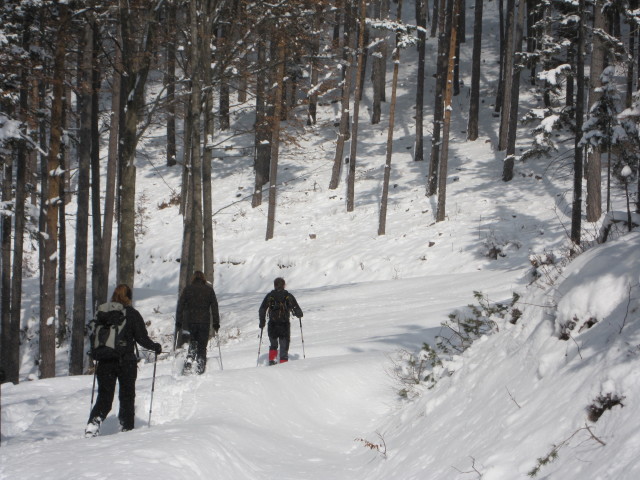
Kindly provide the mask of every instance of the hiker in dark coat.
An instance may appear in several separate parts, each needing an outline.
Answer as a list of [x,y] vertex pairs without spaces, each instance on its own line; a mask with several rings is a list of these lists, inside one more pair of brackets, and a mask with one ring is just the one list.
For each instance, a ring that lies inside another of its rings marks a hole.
[[274,290],[267,294],[262,303],[259,309],[259,328],[264,329],[267,311],[269,313],[268,330],[268,335],[270,343],[269,352],[269,365],[277,364],[276,360],[279,346],[279,362],[283,363],[288,361],[288,352],[290,340],[290,311],[298,318],[302,318],[303,313],[294,296],[285,289],[285,280],[279,277],[274,280]]
[[94,436],[98,434],[100,425],[111,410],[117,380],[119,385],[119,398],[120,406],[118,416],[122,432],[134,429],[135,407],[135,384],[137,376],[137,365],[138,359],[135,349],[135,343],[158,354],[162,352],[162,346],[150,339],[142,316],[132,305],[132,292],[129,286],[122,284],[115,288],[111,300],[124,306],[126,321],[122,334],[127,343],[123,353],[119,359],[99,361],[96,368],[96,374],[98,385],[98,394],[96,402],[91,412],[88,424],[85,432],[86,436]]
[[178,303],[176,325],[176,332],[181,330],[189,332],[189,346],[187,358],[185,365],[185,374],[191,369],[194,363],[197,375],[205,372],[206,364],[207,346],[210,334],[210,328],[213,328],[216,336],[220,326],[220,320],[217,300],[213,287],[207,283],[204,273],[196,270],[192,278],[191,284],[184,288]]

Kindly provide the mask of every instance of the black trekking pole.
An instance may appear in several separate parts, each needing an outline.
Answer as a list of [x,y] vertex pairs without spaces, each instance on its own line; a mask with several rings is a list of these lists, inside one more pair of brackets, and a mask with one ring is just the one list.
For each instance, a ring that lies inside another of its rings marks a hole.
[[220,362],[221,370],[223,370],[223,366],[221,350],[220,343],[220,337],[218,332],[216,332],[217,340],[217,344],[219,352],[219,356]]
[[307,359],[306,358],[304,344],[303,330],[302,329],[301,317],[298,317],[299,319],[301,334],[302,345],[303,351],[303,358]]
[[260,365],[259,364],[259,360],[260,356],[261,345],[263,333],[263,328],[265,327],[261,327],[260,330],[260,337],[258,353],[257,362],[256,366]]
[[92,394],[91,398],[90,413],[90,417],[93,406],[94,397],[96,380],[97,366],[98,362],[96,361],[95,363],[93,379]]
[[156,352],[155,354],[154,365],[153,374],[152,385],[150,403],[148,426],[150,428],[151,417],[152,411],[152,405],[155,386],[156,371],[157,363],[157,358],[158,354]]

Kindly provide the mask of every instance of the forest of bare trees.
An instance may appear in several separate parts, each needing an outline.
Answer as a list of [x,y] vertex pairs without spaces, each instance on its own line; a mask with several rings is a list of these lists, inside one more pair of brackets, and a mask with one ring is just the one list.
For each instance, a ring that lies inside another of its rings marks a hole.
[[[38,246],[40,286],[39,369],[42,378],[55,376],[55,345],[70,342],[70,374],[83,374],[86,314],[107,299],[109,266],[116,265],[117,283],[134,284],[136,253],[136,159],[138,143],[150,126],[162,126],[166,134],[166,165],[182,172],[182,190],[175,193],[183,223],[180,289],[186,284],[189,273],[200,269],[213,282],[212,152],[220,138],[232,137],[232,115],[235,108],[251,109],[255,179],[252,206],[260,206],[267,187],[268,210],[266,241],[276,236],[278,154],[289,122],[315,123],[319,99],[329,94],[341,105],[336,124],[335,155],[329,189],[338,188],[343,167],[347,169],[347,211],[357,208],[354,198],[358,150],[358,122],[388,123],[387,152],[378,233],[385,233],[397,79],[405,49],[417,51],[415,161],[429,162],[424,193],[437,199],[436,221],[446,221],[446,185],[451,115],[468,118],[467,142],[478,139],[480,91],[490,91],[500,125],[497,149],[505,159],[501,183],[513,179],[515,162],[529,161],[556,151],[556,131],[575,139],[571,241],[581,243],[581,222],[596,222],[609,207],[608,191],[625,164],[631,167],[637,190],[640,143],[637,128],[640,46],[638,1],[576,0],[274,0],[269,2],[242,0],[95,0],[27,2],[0,0],[0,117],[1,361],[10,382],[18,382],[24,243],[32,239]],[[496,1],[500,15],[500,76],[487,86],[481,57],[483,6]],[[453,111],[452,98],[459,93],[460,47],[467,41],[473,49],[468,113]],[[76,204],[73,278],[65,279],[66,207],[73,200]],[[525,119],[536,139],[528,151],[516,153],[516,130]],[[534,112],[522,110],[520,93],[534,88],[544,104]],[[364,88],[372,91],[371,119],[362,115],[359,108]],[[626,77],[625,91],[615,91],[611,69]],[[436,76],[435,95],[425,91],[424,75]],[[72,282],[73,299],[65,298],[65,283]],[[383,116],[383,102],[390,102],[389,118]],[[616,114],[630,108],[623,120]]]

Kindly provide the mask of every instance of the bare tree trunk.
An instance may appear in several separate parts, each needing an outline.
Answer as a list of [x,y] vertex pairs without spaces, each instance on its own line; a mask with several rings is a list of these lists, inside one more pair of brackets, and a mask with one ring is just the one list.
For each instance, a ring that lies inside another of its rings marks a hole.
[[446,72],[448,56],[448,50],[449,40],[447,36],[446,19],[446,0],[435,0],[440,2],[438,9],[438,49],[435,94],[435,103],[434,107],[432,140],[429,171],[427,182],[427,196],[433,196],[437,191],[441,141],[441,130],[444,113],[444,98]]
[[361,84],[361,79],[364,73],[364,35],[366,24],[366,0],[360,0],[360,14],[359,18],[360,26],[358,42],[358,53],[357,72],[355,85],[353,123],[351,135],[350,152],[350,157],[347,184],[347,211],[350,212],[354,210],[355,206],[355,180],[356,166],[357,148]]
[[198,13],[199,7],[198,2],[192,0],[190,4],[191,34],[191,57],[192,73],[191,78],[192,82],[191,93],[192,137],[192,155],[191,160],[192,170],[191,174],[192,178],[190,185],[193,190],[192,196],[193,200],[192,211],[193,218],[192,223],[194,248],[192,252],[194,259],[194,270],[203,271],[203,229],[202,206],[202,161],[201,138],[201,121],[202,79],[201,74],[205,64],[202,60],[198,22],[199,17]]
[[[371,124],[378,124],[381,119],[382,103],[384,100],[386,81],[385,77],[386,71],[386,33],[376,28],[375,33],[376,38],[374,39],[375,49],[372,61],[371,77],[373,93],[372,104],[372,111]],[[373,17],[382,20],[384,13],[382,7],[382,0],[377,0],[373,2]]]
[[[0,304],[0,365],[9,369],[9,359],[10,344],[12,340],[9,334],[11,322],[11,310],[10,306],[11,292],[11,238],[12,218],[8,215],[3,215],[0,217],[1,261]],[[12,154],[6,154],[0,156],[2,171],[2,193],[1,200],[8,203],[13,200],[13,193]]]
[[[318,94],[317,94],[319,75],[319,63],[318,58],[320,51],[320,33],[315,33],[312,40],[310,67],[311,72],[310,79],[310,88],[308,112],[307,125],[315,125],[316,121]],[[315,32],[321,32],[323,5],[316,5],[316,14],[314,18],[314,28]]]
[[[574,164],[573,195],[571,233],[571,240],[578,246],[581,242],[582,199],[583,165],[583,155],[584,147],[579,143],[582,139],[582,132],[584,113],[584,94],[585,87],[583,81],[577,81],[577,89],[576,108],[575,117],[576,133],[574,145]],[[584,66],[585,32],[584,20],[585,12],[585,0],[579,0],[578,14],[579,20],[578,29],[577,74],[579,79],[584,78]]]
[[53,84],[53,93],[51,111],[51,126],[49,150],[47,161],[48,178],[47,193],[47,204],[45,210],[45,221],[43,257],[41,259],[42,281],[40,291],[40,305],[39,366],[41,378],[50,378],[55,376],[55,369],[56,285],[56,277],[58,264],[57,251],[58,229],[58,210],[60,173],[59,155],[61,146],[64,84],[64,68],[69,18],[68,6],[60,4],[59,8],[60,16],[54,57]]
[[[505,95],[511,95],[510,104],[506,152],[506,157],[503,166],[503,172],[502,181],[508,181],[512,180],[515,160],[515,147],[518,122],[517,123],[520,86],[520,66],[514,64],[510,92],[505,92]],[[517,16],[514,27],[514,48],[513,48],[514,62],[517,58],[519,64],[522,50],[524,18],[525,8],[526,4],[525,0],[519,0],[517,10]]]
[[[592,222],[598,221],[602,213],[602,203],[601,152],[599,146],[594,146],[589,153],[586,168],[587,189],[586,202],[587,221]],[[598,35],[594,35],[592,40],[593,44],[590,72],[589,109],[600,99],[601,94],[598,90],[602,85],[600,77],[604,69],[605,57],[605,46]],[[594,4],[594,30],[606,31],[606,23],[605,16],[603,12],[603,0],[597,0]]]
[[80,124],[78,154],[78,186],[75,253],[74,276],[74,291],[72,340],[70,347],[70,358],[69,371],[70,375],[79,375],[83,373],[84,328],[85,324],[87,289],[87,277],[89,201],[89,190],[92,140],[91,136],[92,94],[93,29],[90,22],[86,22],[82,39],[82,58],[79,91]]
[[205,94],[203,126],[204,151],[202,168],[203,202],[203,227],[204,241],[203,250],[204,271],[206,279],[213,284],[215,276],[214,255],[213,225],[212,220],[212,154],[210,146],[210,139],[213,135],[214,125],[212,114],[213,97],[212,82],[212,69],[208,67],[212,55],[211,48],[211,21],[206,21],[203,27],[203,41],[202,45],[203,51],[203,75],[206,92]]
[[[345,6],[345,17],[343,37],[344,40],[343,49],[345,53],[344,58],[344,79],[342,89],[340,120],[339,132],[336,144],[336,150],[329,187],[329,189],[336,189],[339,184],[344,152],[344,146],[349,136],[349,120],[350,114],[349,110],[350,100],[350,93],[352,81],[352,72],[353,68],[352,64],[353,54],[351,43],[352,36],[350,30],[351,26],[350,15],[347,14],[351,9]],[[347,5],[350,0],[346,0]]]
[[119,138],[123,114],[122,95],[122,80],[121,76],[122,66],[122,54],[119,46],[122,42],[116,42],[111,94],[111,107],[107,162],[107,169],[105,193],[101,251],[102,255],[100,272],[98,276],[98,284],[95,289],[96,295],[93,306],[106,302],[108,295],[109,271],[111,256],[112,235],[115,212],[115,206],[116,174],[118,169],[119,147]]
[[507,29],[504,52],[505,60],[503,75],[503,87],[502,104],[500,109],[501,113],[498,143],[498,151],[506,150],[511,100],[511,95],[514,66],[514,48],[515,44],[514,40],[515,30],[515,0],[507,0]]
[[438,181],[438,196],[436,218],[437,222],[446,220],[446,187],[448,168],[448,153],[453,87],[452,83],[455,58],[455,47],[457,40],[457,30],[458,24],[457,19],[460,0],[450,0],[452,5],[447,7],[447,13],[449,18],[447,21],[447,29],[450,33],[448,36],[450,40],[448,51],[448,63],[444,101],[443,138],[441,156],[439,164]]
[[475,0],[475,7],[474,32],[474,38],[472,58],[472,66],[471,83],[469,107],[469,117],[468,124],[467,139],[474,142],[478,137],[478,123],[480,99],[481,54],[482,34],[483,6],[484,0]]
[[[393,134],[395,122],[395,114],[400,57],[400,53],[399,34],[396,34],[396,45],[393,54],[394,66],[393,71],[392,90],[392,94],[389,117],[389,124],[387,140],[386,155],[383,184],[383,189],[379,217],[379,222],[378,235],[384,235],[386,232],[386,221],[388,201],[388,196],[390,179],[392,155],[393,139]],[[402,17],[402,0],[398,0],[397,15],[397,20],[400,24]]]
[[176,25],[176,0],[168,0],[166,7],[167,11],[167,21],[166,25],[167,33],[166,53],[167,57],[167,70],[165,78],[167,93],[167,98],[166,119],[167,123],[166,127],[167,135],[167,166],[175,166],[177,162],[176,133],[176,107],[175,103],[176,69],[176,48],[175,39],[177,34]]
[[[141,57],[136,61],[132,54],[137,50],[130,42],[134,42],[132,25],[136,18],[131,18],[131,12],[123,7],[120,14],[123,44],[123,63],[127,78],[126,87],[127,96],[121,145],[120,210],[118,232],[117,283],[124,283],[134,288],[136,248],[135,230],[136,174],[135,157],[138,138],[137,130],[140,113],[144,104],[144,95],[146,82],[152,57],[151,50],[154,40],[156,24],[154,18],[136,19],[145,22],[141,43]],[[150,14],[158,16],[159,10]]]
[[[15,384],[19,383],[22,282],[24,243],[26,188],[25,190],[27,147],[26,142],[27,134],[25,126],[27,118],[29,71],[25,65],[21,70],[19,100],[19,113],[23,126],[21,131],[23,137],[17,147],[16,166],[13,263],[10,259],[10,252],[4,249],[10,248],[11,234],[11,217],[3,217],[3,291],[2,303],[3,315],[2,330],[5,341],[3,345],[3,364],[6,371],[7,380]],[[24,20],[24,26],[22,36],[22,45],[25,51],[29,50],[31,40],[30,33],[32,21],[31,15],[27,15]],[[11,162],[7,161],[4,167],[5,172],[4,187],[9,190],[3,193],[3,197],[11,198]],[[4,276],[12,271],[11,278]],[[10,296],[5,297],[5,292],[10,292]],[[11,283],[9,288],[9,279]]]
[[277,172],[279,153],[279,140],[283,90],[284,86],[285,64],[286,60],[285,51],[285,39],[281,32],[277,32],[277,77],[275,98],[274,105],[274,113],[272,117],[273,127],[272,126],[271,157],[269,180],[270,181],[268,215],[267,222],[266,241],[272,239],[274,235],[276,211],[276,206]]
[[427,0],[416,0],[416,11],[418,30],[418,63],[416,87],[416,136],[414,157],[414,161],[424,161],[424,103],[425,73],[426,39],[426,33]]
[[99,120],[99,94],[101,87],[101,81],[98,54],[98,45],[100,44],[99,29],[95,19],[92,23],[93,36],[92,57],[92,86],[91,97],[92,101],[91,116],[91,192],[93,260],[92,265],[92,285],[91,296],[92,304],[94,308],[100,297],[100,289],[101,276],[104,269],[102,263],[104,259],[103,246],[103,238],[101,222],[102,215],[101,210],[101,184],[100,143]]
[[[254,163],[255,177],[254,192],[252,200],[252,207],[256,207],[262,204],[262,188],[268,181],[269,175],[270,153],[270,136],[271,130],[267,113],[267,107],[266,76],[263,72],[259,72],[256,79],[256,104],[255,147],[255,156]],[[265,41],[263,39],[265,35],[259,35],[257,47],[257,60],[259,65],[266,65],[267,58]]]

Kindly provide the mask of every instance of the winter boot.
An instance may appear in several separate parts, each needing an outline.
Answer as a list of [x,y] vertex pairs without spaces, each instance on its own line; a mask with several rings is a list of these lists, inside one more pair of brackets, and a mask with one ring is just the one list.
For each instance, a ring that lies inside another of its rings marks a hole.
[[281,358],[280,361],[281,364],[284,363],[288,362],[288,358]]
[[277,350],[269,350],[269,365],[273,365],[277,364],[276,360],[277,354]]
[[89,421],[85,430],[85,438],[89,438],[97,436],[99,433],[99,431],[102,420],[100,417],[95,417]]

